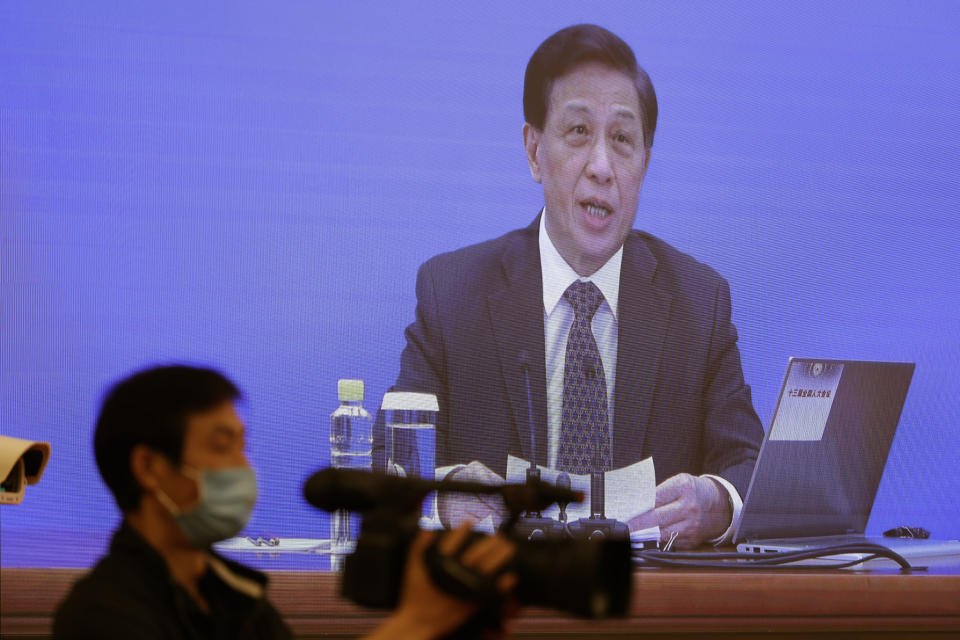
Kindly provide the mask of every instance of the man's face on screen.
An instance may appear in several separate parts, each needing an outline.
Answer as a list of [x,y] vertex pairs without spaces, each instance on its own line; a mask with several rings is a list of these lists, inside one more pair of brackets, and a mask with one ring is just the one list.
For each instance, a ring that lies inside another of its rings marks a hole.
[[524,127],[524,139],[527,156],[534,179],[543,185],[546,207],[546,229],[551,240],[565,260],[581,275],[589,275],[601,267],[622,245],[635,219],[639,197],[650,154],[644,144],[639,98],[633,82],[626,74],[599,63],[583,63],[555,80],[549,97],[546,121],[541,132],[528,123]]

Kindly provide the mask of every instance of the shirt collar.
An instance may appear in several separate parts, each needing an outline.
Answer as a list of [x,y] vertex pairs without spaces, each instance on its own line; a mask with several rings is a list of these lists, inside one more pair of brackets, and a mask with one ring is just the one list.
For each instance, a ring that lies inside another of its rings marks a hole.
[[[110,546],[110,554],[119,556],[130,562],[131,555],[147,565],[148,569],[158,575],[169,576],[169,568],[162,556],[125,518],[119,528],[114,534]],[[210,568],[220,580],[236,591],[254,599],[261,598],[266,589],[268,580],[265,574],[228,559],[208,550]]]
[[623,250],[622,245],[618,250],[598,271],[588,277],[581,278],[560,254],[547,234],[545,227],[546,210],[542,210],[539,228],[539,243],[543,291],[544,308],[547,315],[551,314],[566,290],[575,280],[591,281],[599,288],[615,319],[617,314],[620,278]]

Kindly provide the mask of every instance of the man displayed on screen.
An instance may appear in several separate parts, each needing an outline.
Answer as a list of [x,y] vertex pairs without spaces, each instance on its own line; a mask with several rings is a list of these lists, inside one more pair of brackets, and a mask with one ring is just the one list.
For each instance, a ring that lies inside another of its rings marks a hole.
[[[291,638],[292,634],[266,596],[267,576],[212,552],[210,544],[237,535],[246,524],[257,497],[256,477],[245,456],[245,428],[233,405],[241,394],[232,382],[216,371],[183,366],[171,366],[145,370],[114,385],[102,406],[95,432],[95,456],[103,481],[113,494],[124,517],[107,554],[88,575],[77,582],[55,613],[54,638],[149,639],[226,638],[233,640]],[[399,606],[369,638],[440,637],[455,630],[478,610],[478,605],[452,597],[433,586],[422,557],[433,536],[422,531],[411,547]],[[482,573],[494,573],[512,557],[513,544],[498,536],[477,541],[458,557],[464,565]],[[441,554],[458,553],[470,531],[468,525],[442,537],[437,546]],[[516,582],[516,575],[507,573],[498,578],[498,584],[505,592]]]
[[[578,25],[559,31],[545,40],[531,57],[525,73],[523,141],[532,177],[543,186],[545,206],[532,224],[496,239],[432,258],[418,272],[416,320],[408,327],[396,389],[436,392],[440,403],[437,437],[438,465],[450,467],[449,478],[502,482],[508,454],[573,473],[616,469],[653,455],[658,485],[655,510],[630,522],[631,530],[659,524],[663,536],[676,533],[676,546],[690,547],[729,535],[756,459],[763,433],[742,374],[728,283],[710,268],[649,234],[633,229],[641,189],[650,159],[657,116],[657,100],[649,78],[624,40],[596,25]],[[441,500],[441,519],[450,525],[465,517],[479,519],[496,514],[496,506],[473,496]]]

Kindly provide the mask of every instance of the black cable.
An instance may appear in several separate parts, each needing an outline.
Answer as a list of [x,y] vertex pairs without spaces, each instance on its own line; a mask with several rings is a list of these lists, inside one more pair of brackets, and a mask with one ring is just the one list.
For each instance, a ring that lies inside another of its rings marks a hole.
[[[822,568],[845,567],[865,562],[869,559],[884,557],[893,560],[906,569],[913,568],[906,560],[886,547],[870,543],[848,543],[848,544],[771,554],[741,553],[737,552],[691,553],[651,551],[642,551],[637,556],[641,563],[654,564],[665,566],[701,566],[715,568],[746,568],[779,566],[800,560],[825,557],[847,553],[867,553],[870,557],[829,565],[818,565]],[[739,562],[726,562],[734,559]]]
[[[837,569],[850,567],[881,557],[895,561],[904,570],[926,570],[926,567],[914,567],[904,558],[895,552],[884,546],[872,543],[847,543],[847,544],[819,547],[795,551],[758,554],[754,553],[728,552],[699,553],[667,552],[656,550],[642,550],[634,554],[635,565],[643,566],[747,570],[752,569]],[[824,558],[849,553],[865,553],[865,557],[849,561],[843,561],[830,564],[798,566],[790,564],[802,560]]]
[[[740,563],[726,562],[687,561],[662,558],[655,559],[651,558],[643,559],[640,565],[647,565],[660,568],[693,568],[716,569],[751,570],[788,569],[792,571],[803,570],[842,569],[866,562],[881,557],[877,554],[871,554],[855,560],[844,562],[794,566],[792,563],[800,559],[786,560],[779,563],[764,564],[749,561]],[[820,555],[814,557],[829,557]]]

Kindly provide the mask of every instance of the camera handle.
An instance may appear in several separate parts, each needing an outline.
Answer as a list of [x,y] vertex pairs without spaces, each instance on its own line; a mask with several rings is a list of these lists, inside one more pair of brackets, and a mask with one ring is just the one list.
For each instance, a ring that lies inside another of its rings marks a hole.
[[497,579],[510,568],[510,563],[493,574],[482,574],[460,563],[460,555],[474,542],[485,537],[473,531],[455,555],[444,555],[439,552],[436,539],[427,549],[424,558],[430,578],[438,588],[462,600],[479,602],[481,606],[478,612],[447,637],[451,638],[476,639],[487,637],[490,630],[498,630],[502,627],[501,611],[504,599],[497,587]]
[[482,574],[462,564],[460,558],[463,552],[474,542],[486,538],[483,534],[472,532],[464,543],[454,554],[449,555],[441,554],[438,549],[438,541],[434,540],[426,550],[425,561],[431,580],[443,591],[463,600],[480,602],[489,604],[499,602],[502,598],[496,584],[498,577],[510,569],[509,563],[494,574]]

